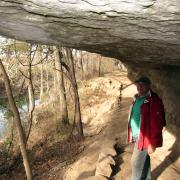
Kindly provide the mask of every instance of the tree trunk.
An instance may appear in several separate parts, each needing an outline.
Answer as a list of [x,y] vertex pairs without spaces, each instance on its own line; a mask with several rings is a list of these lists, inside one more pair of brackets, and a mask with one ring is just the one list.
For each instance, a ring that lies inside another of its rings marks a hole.
[[41,102],[44,94],[43,78],[43,63],[40,64],[41,80],[40,83],[41,83],[40,86],[40,100]]
[[57,73],[58,88],[58,92],[60,99],[60,114],[61,112],[60,121],[63,122],[65,124],[69,123],[68,117],[68,113],[67,104],[65,88],[64,83],[64,79],[62,65],[61,66],[62,60],[62,54],[59,48],[60,47],[55,47],[55,66],[57,70],[56,75]]
[[83,54],[81,50],[80,52],[80,65],[81,71],[81,75],[82,81],[84,78],[84,73],[83,60]]
[[75,71],[74,66],[72,53],[71,49],[67,48],[66,49],[67,57],[68,57],[70,65],[71,76],[73,83],[74,87],[75,101],[75,120],[77,123],[78,133],[79,137],[83,138],[82,137],[84,136],[83,132],[83,128],[81,116],[80,103],[79,97],[77,84],[75,75]]
[[53,80],[54,92],[57,93],[57,73],[56,75],[57,71],[56,73],[57,69],[56,71],[55,59],[54,58],[53,65]]
[[31,112],[34,108],[35,104],[35,100],[34,95],[32,83],[29,81],[28,90],[29,104],[29,112]]
[[20,116],[14,100],[11,87],[10,85],[10,81],[7,75],[1,60],[0,61],[0,67],[4,80],[6,90],[8,98],[9,103],[16,123],[17,131],[18,131],[20,147],[24,165],[27,177],[28,180],[32,180],[33,179],[32,174],[31,167],[29,161],[28,154],[26,150],[25,140],[25,136],[21,122]]
[[48,65],[46,65],[46,92],[48,95],[49,91],[49,76]]
[[86,78],[88,78],[90,73],[90,68],[89,63],[88,59],[89,61],[89,57],[87,53],[85,54],[84,55],[83,61],[84,65],[84,74]]

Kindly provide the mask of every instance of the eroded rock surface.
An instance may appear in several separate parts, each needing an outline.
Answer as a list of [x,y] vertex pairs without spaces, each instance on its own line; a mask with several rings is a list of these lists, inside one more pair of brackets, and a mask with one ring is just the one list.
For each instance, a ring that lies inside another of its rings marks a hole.
[[30,0],[26,1],[22,0],[0,0],[0,34],[3,35],[14,38],[34,42],[39,42],[47,44],[57,44],[95,52],[108,56],[117,58],[126,61],[142,62],[154,64],[180,65],[180,25],[180,5],[179,0],[100,0]]

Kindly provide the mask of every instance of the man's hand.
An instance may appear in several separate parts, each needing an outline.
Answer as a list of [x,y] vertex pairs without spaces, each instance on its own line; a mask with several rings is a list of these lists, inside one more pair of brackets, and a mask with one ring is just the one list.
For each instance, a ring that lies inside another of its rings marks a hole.
[[148,154],[153,154],[151,153],[155,152],[156,149],[157,148],[152,145],[150,143],[147,150]]

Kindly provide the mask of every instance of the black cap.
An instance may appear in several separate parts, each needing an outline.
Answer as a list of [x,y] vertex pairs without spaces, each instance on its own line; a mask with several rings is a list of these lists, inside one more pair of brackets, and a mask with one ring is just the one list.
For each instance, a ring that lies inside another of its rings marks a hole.
[[145,76],[141,76],[140,78],[135,81],[135,83],[142,83],[148,85],[152,84],[151,83],[150,79]]

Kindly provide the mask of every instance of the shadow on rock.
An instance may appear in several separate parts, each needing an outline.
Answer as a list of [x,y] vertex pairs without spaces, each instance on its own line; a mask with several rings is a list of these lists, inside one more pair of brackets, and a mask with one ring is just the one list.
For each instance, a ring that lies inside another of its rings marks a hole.
[[123,160],[121,156],[124,151],[124,149],[122,146],[121,148],[119,144],[115,144],[115,146],[114,147],[117,153],[117,154],[114,158],[114,159],[116,163],[116,164],[111,166],[112,170],[113,170],[111,175],[110,180],[111,180],[115,179],[113,178],[120,170],[120,166],[123,162]]
[[91,176],[94,176],[95,174],[95,169],[91,171],[86,171],[81,173],[77,178],[76,180],[84,180]]
[[[152,171],[152,174],[154,179],[158,179],[163,172],[164,171],[180,157],[180,147],[179,149],[180,144],[180,140],[178,140],[176,138],[175,144],[174,142],[173,146],[168,150],[172,152],[164,159],[164,160],[161,164]],[[172,169],[176,170],[176,172],[180,174],[180,170],[179,170],[175,168]]]

